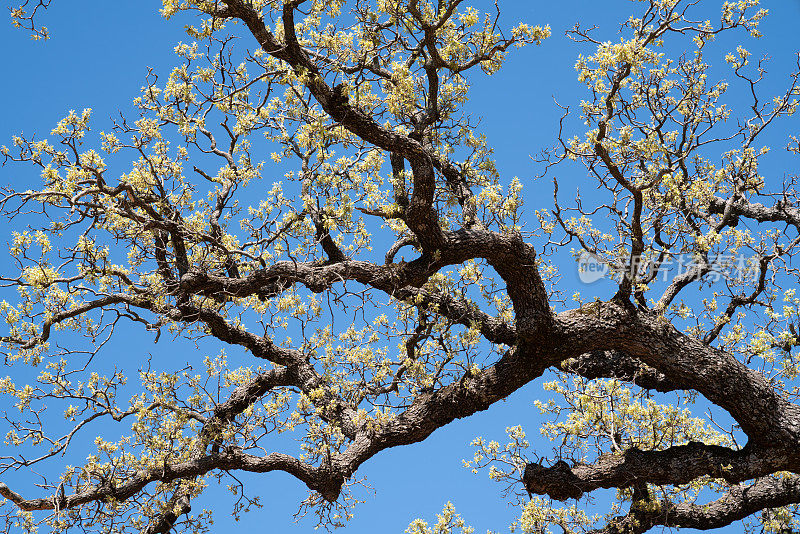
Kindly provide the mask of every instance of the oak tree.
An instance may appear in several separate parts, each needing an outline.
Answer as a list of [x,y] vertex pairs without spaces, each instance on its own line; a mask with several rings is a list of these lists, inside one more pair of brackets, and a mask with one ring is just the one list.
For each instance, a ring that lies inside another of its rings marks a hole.
[[[752,516],[765,532],[796,529],[800,487],[800,434],[797,268],[792,264],[800,242],[800,207],[794,177],[762,176],[758,167],[771,149],[760,141],[769,130],[780,132],[797,108],[799,68],[778,95],[762,94],[765,65],[746,50],[766,13],[755,0],[724,1],[716,21],[698,18],[699,0],[645,0],[632,3],[615,42],[603,41],[580,25],[568,34],[580,49],[576,82],[585,86],[583,102],[561,102],[565,116],[537,165],[554,182],[554,200],[523,199],[523,181],[500,175],[467,101],[471,79],[498,71],[513,50],[549,38],[548,26],[503,26],[502,4],[481,13],[461,0],[163,0],[163,17],[191,17],[188,42],[176,46],[177,66],[165,78],[152,71],[135,103],[139,115],[123,116],[96,132],[90,110],[69,113],[45,138],[18,136],[2,150],[6,174],[25,163],[38,169],[42,179],[28,188],[5,187],[0,208],[13,227],[0,314],[8,329],[0,340],[10,376],[0,381],[0,392],[12,400],[0,471],[37,470],[76,446],[94,421],[109,420],[86,460],[39,484],[39,495],[0,483],[6,531],[195,532],[207,527],[210,515],[191,506],[204,489],[232,476],[238,511],[257,503],[234,474],[284,471],[309,487],[302,506],[329,527],[349,518],[359,467],[384,450],[421,441],[457,418],[470,417],[548,373],[553,397],[530,408],[546,420],[539,430],[556,444],[552,451],[532,450],[521,427],[510,428],[507,446],[477,438],[470,468],[487,471],[520,498],[522,532],[644,532],[656,527],[719,528]],[[109,364],[108,341],[129,332],[164,345],[187,340],[198,347],[194,361],[141,359],[132,372]],[[587,290],[570,301],[559,292],[558,281],[576,256],[616,277],[612,299]],[[50,36],[38,21],[52,0],[30,0],[12,10],[13,21],[39,39]],[[449,505],[435,527],[416,519],[408,533],[470,531]],[[559,174],[579,170],[595,192],[572,198],[559,189]],[[588,514],[585,497],[605,487],[618,492],[599,515]],[[800,153],[797,138],[785,134],[785,149]],[[223,350],[227,346],[247,352],[234,362]],[[670,271],[678,258],[692,258],[681,272]]]

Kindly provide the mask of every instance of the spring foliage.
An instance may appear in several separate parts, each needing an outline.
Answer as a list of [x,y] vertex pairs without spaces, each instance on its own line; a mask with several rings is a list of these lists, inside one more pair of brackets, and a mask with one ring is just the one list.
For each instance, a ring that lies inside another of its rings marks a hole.
[[[468,467],[499,482],[521,509],[516,527],[523,532],[643,532],[655,527],[717,528],[744,519],[768,532],[795,527],[800,493],[800,439],[796,347],[800,301],[793,290],[800,212],[793,178],[763,177],[758,167],[771,150],[799,151],[795,136],[776,148],[761,144],[765,131],[780,129],[797,109],[798,69],[778,95],[761,95],[764,66],[747,51],[767,13],[756,0],[724,1],[717,21],[696,20],[697,1],[637,0],[613,43],[577,26],[569,35],[582,48],[574,68],[586,99],[565,109],[553,146],[537,162],[554,183],[555,202],[523,201],[524,180],[501,175],[467,105],[471,79],[496,73],[514,50],[551,37],[548,25],[503,25],[502,3],[484,12],[456,0],[163,0],[164,19],[191,17],[187,41],[175,46],[176,66],[164,77],[152,70],[134,104],[139,113],[98,128],[89,109],[68,113],[45,138],[18,136],[2,149],[7,174],[23,164],[38,169],[38,183],[4,188],[0,208],[13,226],[0,313],[6,327],[1,346],[11,374],[0,385],[10,409],[0,472],[38,469],[81,446],[90,422],[108,420],[86,460],[44,480],[38,497],[0,483],[6,531],[201,532],[210,526],[212,511],[192,509],[192,501],[210,485],[228,484],[236,516],[261,502],[234,474],[285,471],[310,488],[299,508],[326,526],[340,526],[355,513],[359,466],[383,450],[418,442],[452,421],[485,409],[548,372],[545,390],[553,395],[532,407],[545,421],[539,431],[554,443],[553,451],[534,451],[522,426],[509,428],[507,445],[477,437]],[[589,293],[565,299],[557,283],[580,250],[612,269],[618,286],[609,301]],[[142,359],[130,365],[108,366],[109,346],[131,332],[163,344],[196,347],[192,361]],[[414,519],[409,534],[473,532],[448,502],[435,525]],[[50,36],[38,22],[51,0],[14,6],[11,19],[39,40]],[[564,203],[557,176],[579,170],[599,192]],[[590,514],[586,496],[605,487],[617,489],[610,508]],[[692,263],[669,280],[660,276],[684,256]],[[716,412],[694,409],[700,393]],[[748,101],[727,96],[743,86]],[[717,41],[738,43],[720,55]]]

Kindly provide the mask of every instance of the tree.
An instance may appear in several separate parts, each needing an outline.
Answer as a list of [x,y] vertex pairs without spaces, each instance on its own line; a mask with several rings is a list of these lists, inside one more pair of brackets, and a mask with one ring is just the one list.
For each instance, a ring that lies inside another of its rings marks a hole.
[[[136,101],[139,117],[118,119],[109,132],[91,133],[89,109],[63,118],[47,140],[18,136],[3,152],[6,161],[38,166],[43,182],[30,190],[5,188],[0,207],[18,229],[10,246],[17,270],[0,278],[16,300],[0,305],[9,333],[1,339],[7,363],[38,370],[28,386],[4,379],[0,388],[19,408],[8,416],[8,450],[39,450],[38,455],[6,454],[0,470],[34,469],[69,449],[82,427],[100,418],[121,422],[129,432],[99,436],[87,461],[43,482],[44,496],[23,495],[1,483],[7,532],[34,529],[162,532],[203,530],[210,517],[190,511],[193,499],[226,473],[283,471],[302,481],[311,491],[303,506],[331,526],[351,515],[350,492],[360,465],[386,449],[419,442],[452,421],[473,415],[551,371],[558,378],[545,386],[562,398],[537,405],[548,420],[541,430],[557,444],[551,457],[530,460],[524,430],[512,427],[506,447],[477,438],[473,465],[522,495],[522,531],[645,532],[656,526],[716,529],[756,514],[766,532],[792,529],[800,497],[800,410],[798,392],[796,267],[800,212],[794,179],[763,178],[758,170],[769,151],[760,140],[796,111],[800,68],[791,73],[785,92],[774,97],[761,94],[765,66],[739,45],[712,69],[717,44],[757,37],[765,13],[755,0],[724,2],[717,23],[696,20],[697,1],[645,0],[621,26],[619,43],[602,42],[578,25],[569,35],[591,50],[575,64],[588,95],[576,114],[566,107],[556,145],[539,162],[554,184],[555,204],[523,210],[522,182],[499,176],[485,141],[465,107],[472,72],[495,73],[512,50],[548,38],[549,27],[521,25],[502,31],[498,12],[481,13],[457,0],[187,0],[163,0],[163,16],[196,16],[186,31],[195,42],[175,48],[181,62],[163,82],[153,73]],[[242,364],[229,365],[224,352],[164,371],[141,361],[135,394],[125,371],[102,371],[106,341],[133,327],[158,339],[189,340],[204,352],[226,345],[247,351]],[[573,248],[583,264],[610,271],[618,282],[613,298],[569,301],[558,293],[559,268]],[[555,177],[581,166],[600,192],[565,205]],[[601,488],[617,488],[617,497],[603,515],[590,518],[579,499]],[[46,39],[36,19],[51,2],[42,0],[11,11],[16,23]],[[467,529],[449,506],[440,517],[439,532]],[[726,98],[738,85],[750,99],[743,108],[729,109]],[[704,418],[692,413],[700,394],[714,409]],[[268,185],[267,164],[285,170],[285,180]],[[236,483],[237,512],[255,501]],[[667,280],[660,276],[685,257],[692,263]],[[284,431],[300,437],[298,449],[280,438]],[[426,523],[415,520],[408,532],[431,532]],[[572,137],[574,115],[589,129]],[[274,163],[265,164],[262,139],[266,138]],[[792,136],[786,149],[800,152]]]

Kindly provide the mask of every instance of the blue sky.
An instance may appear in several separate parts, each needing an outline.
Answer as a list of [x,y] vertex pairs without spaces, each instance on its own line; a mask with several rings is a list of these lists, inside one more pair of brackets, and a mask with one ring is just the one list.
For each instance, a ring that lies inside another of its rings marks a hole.
[[[129,104],[143,84],[148,66],[165,73],[174,62],[173,46],[188,39],[179,20],[164,22],[157,13],[160,2],[149,0],[60,0],[45,16],[53,36],[50,42],[32,42],[24,32],[12,28],[9,21],[0,26],[0,45],[5,52],[0,99],[4,102],[0,123],[0,144],[9,144],[12,135],[22,132],[46,137],[56,122],[71,109],[94,108],[95,129],[109,128],[108,118],[130,110]],[[475,76],[470,111],[482,117],[481,131],[487,134],[503,176],[519,176],[525,184],[527,210],[551,207],[551,181],[533,181],[540,170],[529,157],[554,143],[559,113],[552,99],[574,106],[584,97],[572,67],[580,49],[563,35],[576,21],[599,26],[602,39],[614,39],[618,25],[638,4],[624,0],[543,2],[532,0],[500,0],[504,23],[550,24],[554,35],[542,45],[515,52],[500,73],[492,77]],[[534,399],[548,397],[539,383],[532,384],[483,413],[440,430],[423,443],[382,453],[367,463],[358,472],[374,490],[355,494],[367,502],[356,507],[356,516],[345,531],[355,533],[380,531],[401,533],[416,516],[431,521],[449,499],[478,533],[491,529],[504,533],[517,514],[499,494],[502,488],[488,480],[485,472],[475,476],[461,465],[473,453],[468,443],[477,435],[503,440],[505,427],[522,423],[534,439],[539,425],[532,404]],[[241,477],[250,482],[250,492],[261,495],[266,508],[246,514],[238,525],[228,518],[231,502],[224,492],[211,491],[198,507],[216,508],[214,532],[232,532],[241,527],[267,532],[305,532],[315,524],[310,519],[293,522],[292,516],[306,492],[300,483],[285,474]],[[772,12],[763,25],[765,36],[759,45],[772,57],[766,86],[778,88],[793,63],[793,53],[800,49],[800,38],[796,28],[800,17],[800,0],[772,0],[764,3]],[[148,352],[156,357],[170,351],[166,343],[151,347],[149,340],[126,338],[129,342],[115,345],[112,359],[136,359]],[[19,166],[0,168],[0,182],[20,184],[37,177]],[[585,292],[590,296],[609,297],[611,285],[600,285]],[[563,284],[569,292],[578,287],[575,273],[564,273]],[[188,360],[195,357],[187,347],[170,356]],[[13,228],[0,220],[0,236],[7,236]],[[582,176],[563,176],[567,183],[580,183]],[[703,9],[719,4],[714,0],[703,0]],[[547,454],[551,447],[542,443],[538,453]]]

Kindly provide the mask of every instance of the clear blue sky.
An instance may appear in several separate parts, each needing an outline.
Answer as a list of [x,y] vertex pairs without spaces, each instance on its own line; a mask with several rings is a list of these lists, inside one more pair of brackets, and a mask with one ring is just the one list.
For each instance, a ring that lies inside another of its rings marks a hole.
[[[156,12],[161,3],[153,0],[60,0],[45,17],[53,40],[35,43],[5,20],[0,27],[0,45],[4,51],[3,82],[0,88],[0,144],[9,144],[11,136],[20,132],[45,136],[69,109],[94,108],[95,129],[108,128],[108,118],[128,109],[143,83],[147,65],[165,73],[174,62],[173,45],[187,38],[179,21],[163,21]],[[490,78],[475,77],[470,110],[483,117],[481,127],[495,149],[499,168],[505,177],[519,176],[525,184],[527,209],[551,207],[551,182],[536,183],[531,180],[539,172],[529,156],[554,143],[558,113],[552,99],[574,106],[583,96],[572,66],[580,49],[563,35],[579,19],[585,26],[599,25],[601,37],[614,40],[619,21],[624,20],[638,4],[623,0],[562,0],[554,3],[531,0],[499,0],[507,27],[519,21],[552,26],[553,36],[542,45],[515,52],[502,72]],[[462,459],[471,457],[470,441],[478,435],[502,440],[506,426],[523,424],[533,439],[538,433],[538,419],[533,410],[532,400],[548,396],[536,382],[485,412],[441,429],[423,443],[382,453],[364,465],[359,472],[375,490],[356,493],[367,501],[356,508],[356,517],[344,532],[403,532],[413,518],[422,517],[431,521],[449,499],[479,533],[491,529],[504,533],[518,511],[507,506],[498,486],[487,479],[485,472],[475,476],[462,466]],[[258,532],[305,532],[313,526],[311,519],[293,523],[292,515],[307,491],[299,482],[284,474],[241,477],[250,481],[250,492],[262,495],[265,509],[247,514],[238,526],[228,516],[232,500],[224,492],[210,491],[204,502],[195,503],[195,509],[205,506],[216,508],[214,532],[234,532],[236,528],[248,528]],[[768,84],[779,84],[793,63],[792,54],[800,48],[800,0],[772,0],[764,3],[772,12],[762,27],[766,36],[761,44],[773,59]],[[203,357],[189,351],[174,355],[165,342],[153,347],[146,339],[138,343],[117,344],[107,357],[116,360],[140,359],[144,353],[188,360]],[[36,175],[17,166],[0,169],[0,182],[20,184]],[[577,288],[577,276],[565,272],[565,289]],[[0,241],[12,230],[0,220]],[[605,297],[612,287],[599,285],[599,296]],[[703,0],[704,8],[721,4],[715,0]],[[551,448],[544,443],[538,451],[547,455]],[[27,490],[32,497],[36,490],[29,486]]]

